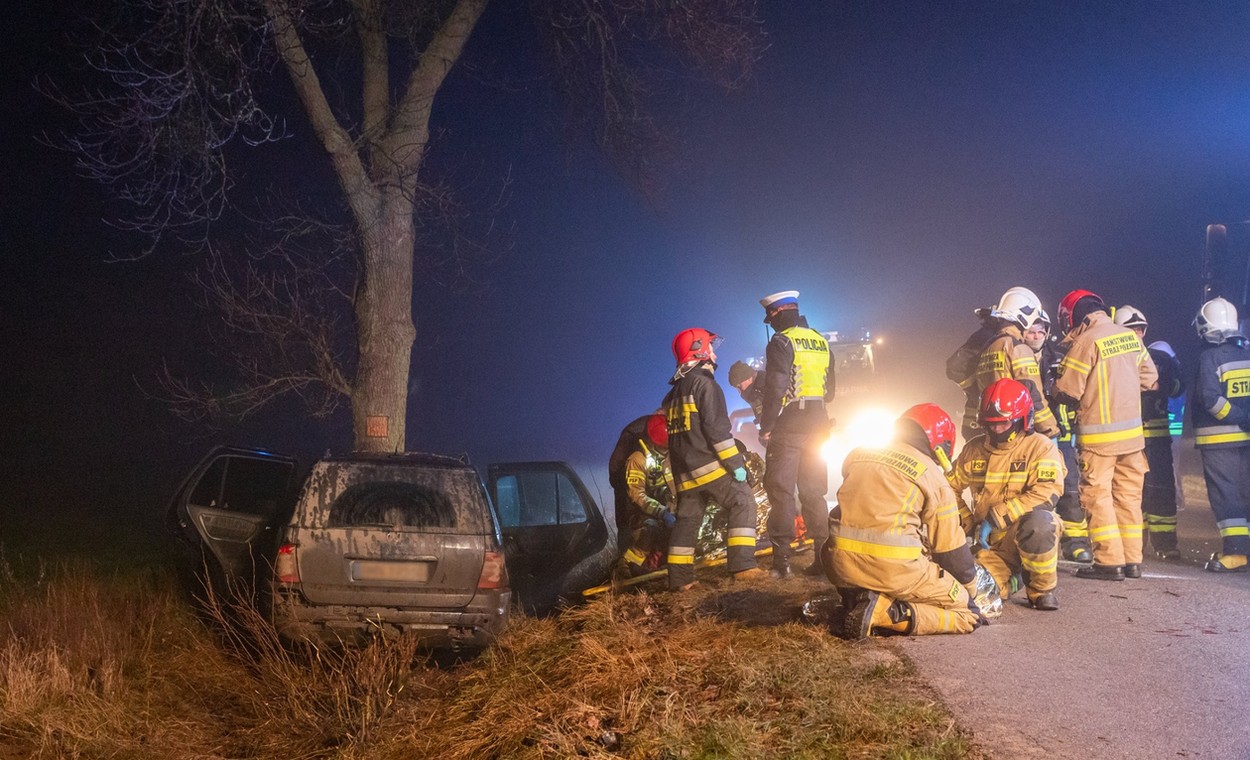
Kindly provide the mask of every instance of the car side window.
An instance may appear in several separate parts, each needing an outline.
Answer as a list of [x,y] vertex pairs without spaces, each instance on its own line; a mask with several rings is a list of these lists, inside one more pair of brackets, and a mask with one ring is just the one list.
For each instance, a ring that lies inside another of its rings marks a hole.
[[289,462],[236,456],[223,456],[212,463],[197,483],[188,502],[194,505],[251,514],[270,519],[277,517],[282,505],[282,500],[293,468]]
[[565,525],[584,523],[588,520],[586,507],[574,484],[563,472],[520,472],[502,476],[496,480],[496,504],[502,526],[508,528]]

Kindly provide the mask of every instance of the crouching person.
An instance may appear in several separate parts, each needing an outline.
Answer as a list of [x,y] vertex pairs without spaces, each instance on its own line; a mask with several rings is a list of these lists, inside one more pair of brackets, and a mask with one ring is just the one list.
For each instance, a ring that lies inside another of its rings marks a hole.
[[979,536],[983,547],[975,558],[993,577],[1004,600],[1010,595],[1012,574],[1021,572],[1030,606],[1040,610],[1057,610],[1057,568],[1062,522],[1053,511],[1063,490],[1064,468],[1056,443],[1032,428],[1032,401],[1028,388],[1013,379],[1000,379],[986,388],[981,397],[978,419],[982,434],[967,442],[956,462],[949,481],[957,495],[969,487],[972,496],[971,519],[973,534]]
[[896,423],[894,440],[882,449],[854,449],[843,463],[843,483],[837,494],[839,505],[830,516],[830,535],[822,556],[828,578],[841,593],[846,611],[841,631],[848,638],[861,638],[892,632],[914,635],[972,632],[982,620],[969,595],[975,579],[975,567],[959,518],[957,500],[946,478],[955,439],[955,427],[949,416],[935,404],[920,404],[906,411]]

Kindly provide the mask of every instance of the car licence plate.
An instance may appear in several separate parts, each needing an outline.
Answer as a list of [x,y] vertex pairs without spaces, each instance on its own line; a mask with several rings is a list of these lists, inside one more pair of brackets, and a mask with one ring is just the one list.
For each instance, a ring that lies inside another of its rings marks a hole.
[[429,582],[431,563],[427,561],[387,561],[353,560],[351,567],[351,576],[353,581]]

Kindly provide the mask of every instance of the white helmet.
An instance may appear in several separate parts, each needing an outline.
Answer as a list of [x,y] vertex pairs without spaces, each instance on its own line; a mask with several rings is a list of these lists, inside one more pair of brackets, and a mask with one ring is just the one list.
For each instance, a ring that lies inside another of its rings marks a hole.
[[1140,327],[1144,330],[1148,327],[1148,323],[1144,314],[1138,308],[1126,304],[1115,310],[1115,314],[1113,320],[1116,324],[1127,327],[1132,328]]
[[1040,300],[1031,290],[1023,287],[1012,287],[1003,294],[998,303],[991,312],[990,316],[1013,322],[1023,330],[1027,330],[1038,318],[1042,311]]
[[1219,344],[1230,338],[1242,336],[1239,326],[1237,311],[1234,305],[1222,297],[1218,297],[1208,301],[1202,306],[1193,323],[1201,339],[1210,343]]
[[1161,341],[1155,341],[1148,345],[1148,349],[1152,349],[1160,351],[1176,359],[1176,354],[1174,350],[1168,342],[1160,340]]

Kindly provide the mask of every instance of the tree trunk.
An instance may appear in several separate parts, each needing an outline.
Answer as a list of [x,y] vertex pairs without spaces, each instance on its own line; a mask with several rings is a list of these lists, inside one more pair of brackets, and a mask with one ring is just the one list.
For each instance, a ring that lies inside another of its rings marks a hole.
[[355,450],[371,452],[398,452],[406,449],[406,415],[411,354],[416,332],[412,316],[414,242],[413,204],[397,190],[388,194],[379,205],[378,217],[368,229],[362,230],[363,268],[355,306],[359,354],[358,371],[352,391],[353,426]]

